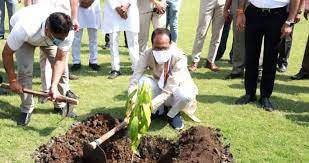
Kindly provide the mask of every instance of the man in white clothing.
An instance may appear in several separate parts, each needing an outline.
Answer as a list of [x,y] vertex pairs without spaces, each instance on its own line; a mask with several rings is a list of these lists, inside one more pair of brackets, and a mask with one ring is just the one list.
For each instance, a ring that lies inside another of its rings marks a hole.
[[105,3],[104,8],[103,31],[105,33],[110,33],[111,57],[112,69],[110,74],[109,79],[113,79],[120,75],[120,67],[119,44],[119,33],[125,30],[126,34],[130,58],[132,65],[131,67],[133,71],[138,61],[139,57],[139,51],[138,38],[139,26],[136,24],[139,24],[139,14],[137,6],[136,1],[124,0],[107,0],[103,3]]
[[75,71],[81,68],[80,50],[82,37],[83,35],[83,30],[85,27],[88,31],[89,43],[89,54],[90,52],[89,61],[89,66],[92,70],[97,71],[101,70],[97,60],[98,52],[97,45],[98,47],[98,39],[97,30],[102,27],[101,26],[101,17],[100,0],[94,0],[94,1],[90,7],[86,8],[80,5],[79,4],[78,15],[78,22],[80,23],[80,27],[79,31],[75,33],[75,35],[72,48],[73,62],[73,66],[71,67],[71,71]]
[[[192,120],[199,121],[193,114],[196,109],[196,97],[198,90],[187,68],[187,59],[183,52],[174,44],[172,42],[171,33],[166,28],[157,28],[153,33],[151,39],[153,46],[144,53],[141,56],[133,75],[132,75],[128,92],[131,93],[134,88],[137,84],[140,86],[145,82],[151,85],[153,90],[153,98],[152,102],[153,108],[153,113],[160,115],[166,114],[171,126],[176,129],[182,129],[184,125],[179,112],[182,111],[188,115]],[[143,76],[148,69],[154,77],[152,78]],[[169,108],[167,112],[164,107]]]

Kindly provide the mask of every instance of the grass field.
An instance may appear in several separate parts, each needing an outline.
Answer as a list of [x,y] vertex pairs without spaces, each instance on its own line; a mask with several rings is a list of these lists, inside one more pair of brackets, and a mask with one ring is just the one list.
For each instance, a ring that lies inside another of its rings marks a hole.
[[[227,61],[228,55],[225,55],[224,60],[217,63],[222,69],[218,74],[202,68],[191,75],[199,88],[197,116],[203,121],[199,124],[186,119],[185,124],[187,128],[194,125],[201,125],[220,128],[225,138],[225,143],[231,145],[231,150],[237,162],[309,162],[309,80],[297,81],[291,81],[290,76],[298,72],[304,53],[305,45],[309,30],[309,22],[302,20],[295,28],[293,45],[287,73],[277,75],[275,87],[272,98],[275,108],[274,112],[264,112],[256,103],[243,106],[233,105],[234,101],[240,96],[244,94],[243,80],[222,80],[230,72],[231,68]],[[88,37],[84,34],[82,49],[82,70],[75,73],[82,78],[76,81],[71,81],[71,89],[80,96],[80,105],[77,106],[76,111],[79,116],[77,119],[64,119],[59,115],[53,114],[53,107],[51,103],[45,104],[37,104],[29,126],[24,128],[17,126],[15,121],[19,114],[20,98],[16,95],[0,96],[0,162],[33,162],[31,156],[38,146],[48,141],[51,137],[64,134],[73,122],[77,120],[82,120],[89,116],[99,112],[108,113],[116,117],[123,117],[125,111],[124,107],[130,74],[130,64],[127,49],[120,47],[123,75],[115,80],[108,80],[107,77],[110,70],[110,58],[109,51],[99,48],[99,62],[103,69],[98,73],[91,71],[88,65]],[[179,23],[179,45],[190,57],[197,24],[199,5],[199,1],[193,1],[185,0],[182,5]],[[171,128],[165,122],[153,121],[149,134],[173,138],[180,134]],[[35,57],[34,89],[40,90],[40,73],[38,61],[39,54],[37,49]],[[210,34],[208,34],[203,51],[203,58],[207,56]],[[6,74],[0,61],[0,75]],[[99,45],[103,44],[103,37],[100,32]],[[230,37],[227,52],[229,52],[232,37]],[[1,52],[5,41],[0,41]],[[119,44],[124,44],[123,38]]]

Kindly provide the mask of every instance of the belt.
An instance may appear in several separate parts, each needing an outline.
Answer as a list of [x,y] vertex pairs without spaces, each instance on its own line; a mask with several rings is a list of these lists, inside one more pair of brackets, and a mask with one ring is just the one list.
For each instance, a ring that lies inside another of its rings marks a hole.
[[253,9],[258,12],[261,13],[266,14],[270,14],[280,11],[278,12],[283,11],[287,11],[287,6],[282,7],[278,8],[259,8],[255,6],[252,4],[248,5],[252,7],[252,9]]

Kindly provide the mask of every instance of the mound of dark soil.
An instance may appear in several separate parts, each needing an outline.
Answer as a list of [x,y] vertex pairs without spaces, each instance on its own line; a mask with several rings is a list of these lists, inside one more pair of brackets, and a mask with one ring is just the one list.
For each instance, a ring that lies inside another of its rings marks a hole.
[[[120,120],[111,117],[111,116],[103,114],[98,114],[82,122],[76,122],[72,127],[64,136],[54,137],[48,143],[43,145],[38,148],[34,155],[35,162],[53,162],[57,163],[70,162],[84,163],[93,162],[132,162],[130,161],[143,163],[146,162],[199,162],[232,162],[233,158],[227,147],[224,147],[222,141],[222,136],[219,130],[217,130],[200,126],[192,127],[181,133],[179,140],[171,141],[164,138],[147,136],[142,138],[139,149],[140,153],[140,157],[133,155],[130,146],[130,140],[125,130],[121,131],[105,142],[93,151],[89,150],[86,145],[88,143],[101,136],[120,123]],[[105,152],[105,157],[102,151],[103,149]]]

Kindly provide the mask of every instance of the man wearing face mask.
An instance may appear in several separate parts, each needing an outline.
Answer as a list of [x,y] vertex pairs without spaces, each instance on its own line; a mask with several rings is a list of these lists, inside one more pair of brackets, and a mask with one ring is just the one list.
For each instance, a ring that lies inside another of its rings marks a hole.
[[[60,94],[65,95],[68,90],[68,86],[64,81],[65,75],[64,71],[66,64],[66,56],[72,44],[74,36],[73,26],[71,18],[66,14],[59,12],[54,13],[52,10],[38,5],[34,5],[20,10],[20,13],[13,16],[10,22],[13,28],[7,39],[2,54],[4,67],[8,76],[8,78],[11,90],[17,93],[20,93],[21,99],[21,113],[17,123],[19,125],[28,125],[34,106],[33,96],[22,92],[22,88],[32,89],[33,66],[34,62],[34,51],[37,46],[48,58],[53,67],[51,86],[49,91],[51,98],[55,99]],[[74,117],[75,115],[72,110],[68,111],[65,103],[55,103],[55,108],[61,108],[62,115],[67,116]],[[14,71],[14,65],[13,56],[14,52],[16,54],[17,70],[17,76]]]
[[[198,90],[190,75],[190,74],[187,68],[187,59],[183,52],[174,44],[172,44],[170,31],[163,28],[157,28],[152,34],[151,38],[152,44],[152,48],[149,49],[142,54],[131,78],[130,84],[128,92],[131,93],[136,84],[140,86],[145,82],[151,85],[153,90],[153,99],[152,103],[153,107],[153,113],[159,115],[166,114],[170,124],[174,128],[179,130],[183,128],[184,124],[179,112],[182,111],[188,115],[193,121],[199,121],[199,119],[193,115],[196,109],[196,97]],[[145,72],[149,70],[152,75],[152,78],[144,76]],[[164,111],[164,107],[169,109]]]

